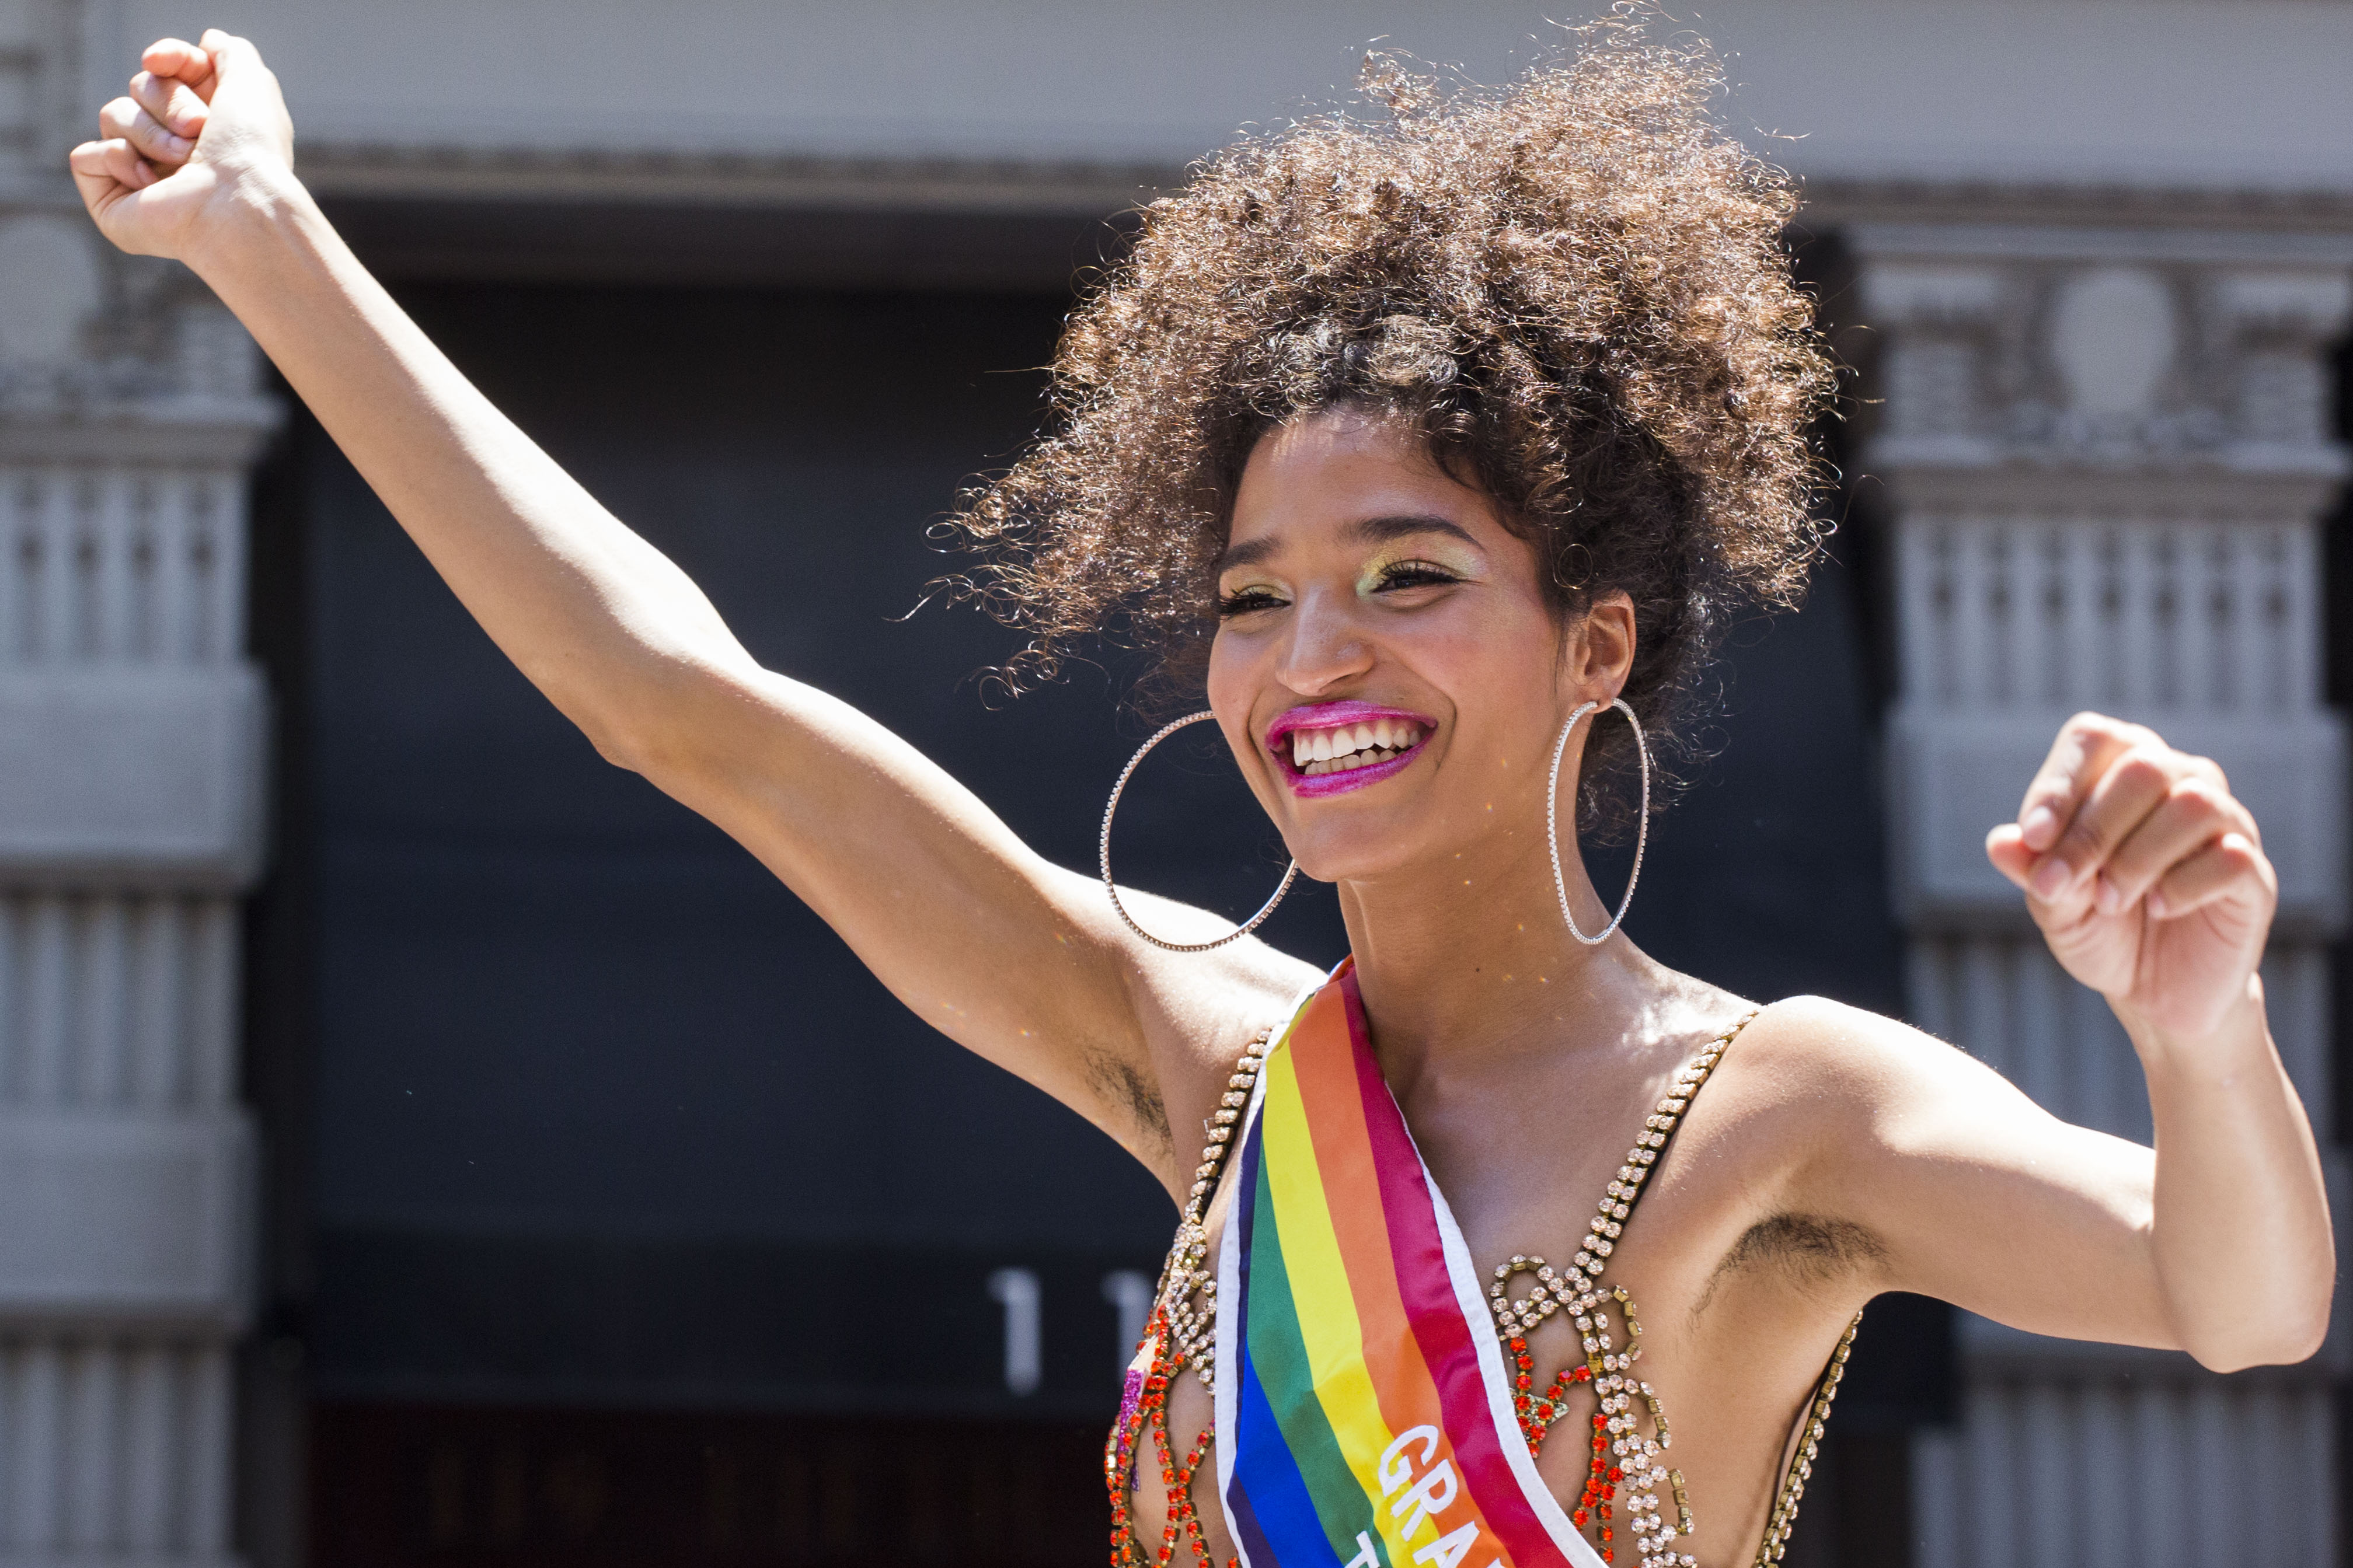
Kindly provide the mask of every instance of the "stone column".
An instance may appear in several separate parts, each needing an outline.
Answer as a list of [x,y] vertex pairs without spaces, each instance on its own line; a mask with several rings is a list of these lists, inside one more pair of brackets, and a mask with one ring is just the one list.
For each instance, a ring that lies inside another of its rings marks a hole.
[[[2152,1126],[2136,1058],[2100,999],[2063,974],[1981,851],[1986,829],[2008,818],[2062,721],[2085,707],[2150,723],[2175,744],[2215,757],[2257,816],[2283,883],[2279,924],[2264,969],[2274,1028],[2325,1144],[2330,1144],[2328,941],[2345,920],[2345,733],[2322,703],[2319,521],[2347,468],[2329,433],[2326,347],[2346,323],[2353,241],[2333,237],[2181,230],[1864,223],[1847,231],[1861,268],[1864,314],[1880,340],[1881,425],[1861,467],[1885,481],[1892,500],[1900,686],[1888,732],[1896,901],[1910,932],[1909,992],[1915,1021],[1989,1063],[2061,1118],[2147,1142]],[[1960,1427],[1918,1439],[1914,1480],[1921,1568],[2076,1568],[2335,1561],[2337,1529],[2333,1353],[2303,1366],[2216,1377],[2183,1357],[2041,1339],[1964,1316]]]
[[230,1346],[246,1313],[252,1182],[251,1131],[237,1102],[238,895],[259,867],[265,705],[257,672],[244,656],[246,474],[276,413],[258,389],[258,359],[240,328],[176,267],[119,258],[95,235],[63,174],[63,150],[90,111],[72,70],[81,7],[51,1],[0,10],[0,1568],[58,1564],[189,1568],[229,1563]]

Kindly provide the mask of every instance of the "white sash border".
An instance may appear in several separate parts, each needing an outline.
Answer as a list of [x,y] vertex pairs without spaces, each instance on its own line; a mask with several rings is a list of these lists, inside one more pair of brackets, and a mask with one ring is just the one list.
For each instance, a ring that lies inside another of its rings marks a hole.
[[[1475,1348],[1491,1419],[1512,1474],[1551,1540],[1577,1568],[1608,1568],[1539,1476],[1510,1400],[1511,1381],[1472,1260],[1440,1187],[1414,1144],[1415,1156],[1432,1200],[1450,1282]],[[1219,1284],[1214,1336],[1217,1373],[1213,1399],[1219,1503],[1242,1568],[1255,1568],[1227,1500],[1231,1481],[1240,1375],[1240,1241],[1234,1209],[1249,1198],[1238,1186],[1220,1237],[1217,1273]],[[1242,1118],[1238,1121],[1235,1152],[1246,1142],[1260,1114],[1267,1074],[1261,1068]],[[1266,1055],[1284,1047],[1305,1009],[1332,977],[1313,984],[1293,1005],[1291,1019]]]
[[1514,1478],[1547,1533],[1577,1568],[1607,1568],[1594,1547],[1582,1536],[1539,1475],[1510,1399],[1512,1383],[1475,1268],[1440,1188],[1424,1161],[1421,1171],[1432,1197],[1451,1284],[1470,1329],[1499,1443]]

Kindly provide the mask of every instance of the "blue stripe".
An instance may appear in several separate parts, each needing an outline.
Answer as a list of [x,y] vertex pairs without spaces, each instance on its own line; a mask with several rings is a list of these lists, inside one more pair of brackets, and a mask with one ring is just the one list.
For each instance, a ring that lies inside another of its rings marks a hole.
[[1229,1518],[1237,1527],[1252,1568],[1339,1568],[1344,1559],[1335,1552],[1292,1450],[1272,1409],[1250,1350],[1250,1260],[1262,1184],[1262,1121],[1254,1118],[1245,1138],[1235,1211],[1229,1223],[1239,1225],[1240,1292],[1234,1306],[1241,1350],[1232,1479],[1227,1496]]
[[1333,1548],[1264,1392],[1245,1344],[1238,1401],[1238,1420],[1232,1493],[1238,1516],[1246,1507],[1261,1539],[1252,1546],[1251,1568],[1340,1568],[1342,1560]]
[[1241,1548],[1244,1559],[1253,1568],[1279,1568],[1244,1489],[1238,1481],[1226,1494],[1227,1516]]
[[[1241,1351],[1241,1391],[1256,1391],[1261,1407],[1265,1399],[1250,1367],[1247,1328],[1255,1193],[1261,1153],[1261,1127],[1254,1116],[1246,1129],[1234,1210],[1228,1222],[1238,1226],[1239,1289],[1233,1309],[1239,1330],[1236,1338]],[[1229,1521],[1235,1526],[1250,1568],[1280,1568],[1247,1493],[1242,1478],[1242,1447],[1238,1432],[1233,1440],[1234,1473],[1226,1495]]]

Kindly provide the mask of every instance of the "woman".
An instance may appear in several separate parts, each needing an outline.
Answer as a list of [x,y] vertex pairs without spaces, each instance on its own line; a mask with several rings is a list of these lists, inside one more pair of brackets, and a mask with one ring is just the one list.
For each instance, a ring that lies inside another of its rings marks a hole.
[[1084,1114],[1159,1176],[1186,1214],[1109,1457],[1116,1561],[1347,1564],[1726,1563],[1778,1557],[1860,1306],[1881,1290],[1921,1291],[2033,1332],[2186,1350],[2217,1370],[2304,1358],[2325,1332],[2334,1259],[2315,1145],[2268,1035],[2257,968],[2275,897],[2255,826],[2211,764],[2095,714],[2071,721],[1989,848],[2072,974],[2106,995],[2145,1063],[2162,1154],[2053,1121],[1991,1072],[1900,1024],[1811,998],[1755,1005],[1649,961],[1619,931],[1554,821],[1564,790],[1577,828],[1647,824],[1653,767],[1729,603],[1790,598],[1811,552],[1805,436],[1828,377],[1777,244],[1793,205],[1782,181],[1709,128],[1700,66],[1612,33],[1508,92],[1443,100],[1392,77],[1386,123],[1324,122],[1227,153],[1148,214],[1133,257],[1075,316],[1058,359],[1059,430],[973,501],[963,521],[996,560],[973,588],[1031,631],[1030,669],[1117,619],[1162,648],[1171,682],[1198,681],[1239,765],[1308,876],[1337,883],[1354,958],[1329,979],[1205,914],[1042,863],[939,769],[859,712],[752,662],[691,583],[575,485],[460,377],[350,257],[295,178],[278,87],[248,42],[159,42],[71,165],[96,221],[118,246],[185,260],[237,314],[491,636],[602,752],[728,829],[833,925],[902,1001],[945,1033]]

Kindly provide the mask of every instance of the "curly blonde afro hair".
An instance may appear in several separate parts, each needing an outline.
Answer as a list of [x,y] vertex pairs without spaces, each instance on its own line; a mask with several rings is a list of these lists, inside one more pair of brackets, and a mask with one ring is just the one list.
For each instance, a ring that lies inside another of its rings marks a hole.
[[[1504,89],[1452,89],[1370,58],[1365,89],[1385,113],[1332,116],[1228,148],[1199,164],[1187,186],[1146,206],[1133,247],[1073,312],[1051,367],[1054,427],[1008,472],[969,493],[954,526],[989,558],[964,589],[1029,637],[1004,672],[1015,681],[1050,676],[1084,638],[1105,635],[1151,649],[1167,686],[1197,683],[1215,626],[1215,574],[1243,464],[1257,439],[1283,419],[1345,405],[1408,418],[1446,469],[1482,489],[1539,553],[1556,610],[1574,616],[1597,595],[1623,589],[1635,605],[1638,654],[1623,695],[1672,757],[1707,658],[1738,605],[1793,605],[1818,545],[1810,430],[1832,387],[1809,299],[1793,281],[1782,236],[1797,205],[1788,178],[1721,133],[1708,109],[1720,80],[1709,55],[1649,41],[1640,17],[1624,13],[1577,31],[1573,46]],[[1627,727],[1597,729],[1580,811],[1588,827],[1626,826]]]

